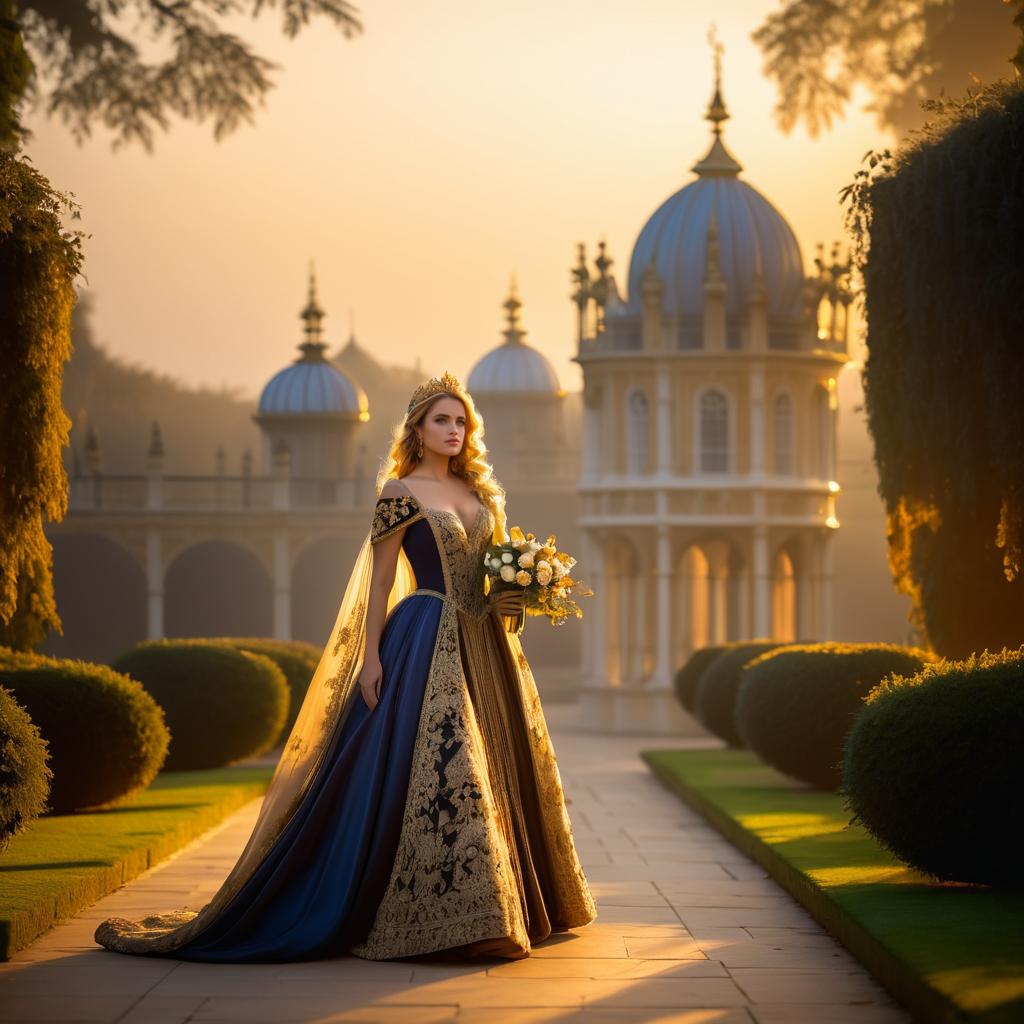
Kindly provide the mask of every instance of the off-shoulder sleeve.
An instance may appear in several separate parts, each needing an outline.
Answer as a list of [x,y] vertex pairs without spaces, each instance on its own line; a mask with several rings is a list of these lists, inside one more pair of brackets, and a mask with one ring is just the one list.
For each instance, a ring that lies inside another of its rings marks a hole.
[[375,543],[400,530],[420,515],[420,508],[413,496],[404,494],[395,496],[383,496],[378,498],[373,518],[371,532],[371,543]]

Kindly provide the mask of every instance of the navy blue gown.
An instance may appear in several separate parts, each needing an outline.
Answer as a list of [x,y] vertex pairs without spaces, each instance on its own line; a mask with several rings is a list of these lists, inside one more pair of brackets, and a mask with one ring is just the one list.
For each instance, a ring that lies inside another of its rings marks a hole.
[[205,962],[274,962],[319,959],[351,952],[378,960],[501,940],[522,954],[553,931],[585,924],[597,914],[573,845],[559,778],[535,688],[519,642],[482,598],[481,560],[493,529],[492,513],[483,505],[469,531],[454,512],[423,507],[410,495],[378,499],[371,539],[376,542],[398,530],[417,586],[388,613],[379,643],[382,677],[378,704],[371,712],[357,690],[295,812],[260,863],[220,913],[196,935],[176,946],[131,936],[138,923],[109,918],[96,932],[97,940],[112,950]]

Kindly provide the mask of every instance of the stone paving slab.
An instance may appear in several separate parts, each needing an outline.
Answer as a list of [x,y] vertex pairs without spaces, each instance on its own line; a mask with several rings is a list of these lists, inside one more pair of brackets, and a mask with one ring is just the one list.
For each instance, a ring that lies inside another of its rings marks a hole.
[[637,755],[645,746],[666,746],[665,738],[599,736],[575,731],[572,705],[546,707],[580,853],[598,903],[599,919],[587,927],[554,936],[523,961],[462,965],[425,961],[369,962],[349,957],[293,964],[215,965],[118,955],[97,947],[92,938],[97,923],[110,915],[137,916],[205,902],[230,870],[255,821],[259,800],[254,801],[163,863],[51,931],[0,967],[0,1022],[89,1021],[122,1024],[301,1022],[371,1024],[474,1024],[564,1024],[903,1024],[909,1020],[859,964],[754,863],[737,851],[657,781]]

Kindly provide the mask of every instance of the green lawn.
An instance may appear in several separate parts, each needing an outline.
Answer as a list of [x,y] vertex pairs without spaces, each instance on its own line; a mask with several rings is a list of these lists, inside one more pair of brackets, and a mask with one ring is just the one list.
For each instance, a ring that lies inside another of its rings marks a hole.
[[981,886],[938,884],[900,864],[860,827],[850,827],[840,797],[810,789],[765,766],[747,750],[652,750],[642,754],[657,775],[741,849],[754,858],[836,936],[900,999],[925,1021],[1007,1022],[1024,1020],[1024,891],[999,891]]
[[222,820],[234,810],[265,791],[273,770],[272,766],[230,767],[207,771],[160,773],[148,789],[124,806],[102,811],[43,817],[33,822],[28,831],[16,837],[0,858],[0,961],[30,943],[55,923],[74,914],[152,866]]

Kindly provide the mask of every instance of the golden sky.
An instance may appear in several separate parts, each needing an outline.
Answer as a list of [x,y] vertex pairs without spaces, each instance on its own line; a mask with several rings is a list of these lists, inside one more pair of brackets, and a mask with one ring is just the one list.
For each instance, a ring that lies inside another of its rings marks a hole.
[[762,56],[749,37],[777,0],[720,0],[712,5],[640,0],[628,4],[577,0],[526,0],[514,5],[458,0],[412,4],[362,3],[365,31],[351,40],[321,21],[290,42],[280,33],[274,13],[233,26],[281,67],[256,121],[216,144],[209,125],[175,125],[149,155],[138,146],[113,153],[102,129],[79,148],[60,123],[33,114],[28,154],[58,188],[74,192],[83,209],[88,289],[94,294],[96,337],[109,351],[194,384],[227,385],[255,398],[267,379],[296,356],[309,259],[315,262],[331,351],[347,339],[351,307],[358,340],[384,362],[414,363],[418,355],[427,375],[448,369],[465,378],[475,360],[500,341],[508,279],[517,274],[528,341],[546,351],[566,389],[579,388],[569,276],[577,242],[606,238],[623,293],[633,242],[646,219],[667,196],[695,177],[689,169],[709,146],[709,125],[703,118],[712,87],[713,61],[706,35],[712,18],[723,46],[723,94],[731,115],[723,139],[744,168],[742,176],[769,198],[793,225],[809,269],[817,242],[843,238],[837,191],[852,178],[865,150],[892,144],[861,108],[864,93],[831,132],[813,141],[801,128],[784,136],[774,122],[775,87],[761,74]]

